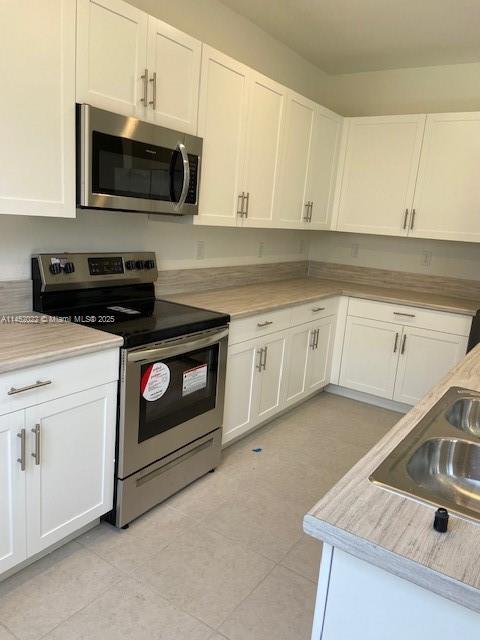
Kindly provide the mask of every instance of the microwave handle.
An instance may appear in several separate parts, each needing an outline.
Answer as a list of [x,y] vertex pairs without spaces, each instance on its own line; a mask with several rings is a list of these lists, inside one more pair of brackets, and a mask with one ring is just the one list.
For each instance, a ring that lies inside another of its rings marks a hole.
[[187,152],[184,144],[179,142],[177,147],[182,157],[184,174],[183,185],[181,193],[179,200],[177,204],[177,208],[179,209],[183,206],[185,202],[187,197],[190,180],[190,166]]
[[154,360],[160,358],[165,358],[183,354],[193,350],[203,348],[217,343],[228,335],[228,327],[217,331],[213,331],[212,334],[205,337],[192,338],[181,338],[172,342],[174,344],[132,351],[127,353],[127,358],[128,362],[138,362],[147,360]]

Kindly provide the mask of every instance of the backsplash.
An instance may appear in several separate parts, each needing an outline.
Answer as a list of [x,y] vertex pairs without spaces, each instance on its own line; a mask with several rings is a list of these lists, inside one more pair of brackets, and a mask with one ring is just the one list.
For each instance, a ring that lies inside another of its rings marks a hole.
[[31,310],[32,304],[32,286],[30,280],[23,280],[17,281],[0,282],[0,315],[8,313],[22,313]]

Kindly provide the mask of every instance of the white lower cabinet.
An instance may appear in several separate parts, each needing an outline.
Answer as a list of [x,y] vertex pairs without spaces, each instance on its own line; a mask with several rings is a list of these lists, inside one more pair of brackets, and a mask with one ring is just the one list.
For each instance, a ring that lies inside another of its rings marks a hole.
[[466,337],[417,328],[405,327],[403,334],[393,400],[413,405],[417,403],[448,371],[460,361],[465,354],[468,341]]
[[22,453],[22,438],[25,433],[25,415],[23,411],[18,411],[0,417],[0,574],[26,559],[25,496],[26,486],[25,473],[17,459],[21,459]]
[[402,329],[401,325],[351,316],[347,318],[341,369],[339,382],[341,386],[381,397],[392,398],[394,390],[398,359],[398,350]]
[[259,423],[264,421],[278,412],[283,406],[282,381],[284,370],[286,339],[286,335],[279,333],[267,337],[258,342],[257,347],[258,362],[256,370],[257,380],[255,383],[258,393],[258,397],[255,421]]
[[307,362],[306,385],[306,392],[307,394],[324,387],[330,382],[330,375],[336,324],[336,316],[329,316],[313,324],[311,332],[312,338],[312,346],[310,350]]
[[[0,375],[0,404],[0,452],[0,575],[94,521],[112,509],[114,470],[118,364],[118,349],[83,356]],[[49,380],[37,388],[22,383],[34,380]],[[19,409],[5,414],[13,401]],[[5,389],[17,389],[14,395],[7,396]],[[74,367],[78,377],[68,377]],[[83,378],[87,369],[91,372],[90,379]],[[61,386],[66,392],[59,393]],[[96,386],[89,387],[93,380]]]
[[29,556],[41,551],[112,509],[115,444],[116,382],[105,385],[70,395],[26,410],[28,450],[32,452],[28,461],[26,502],[27,508],[27,548]]

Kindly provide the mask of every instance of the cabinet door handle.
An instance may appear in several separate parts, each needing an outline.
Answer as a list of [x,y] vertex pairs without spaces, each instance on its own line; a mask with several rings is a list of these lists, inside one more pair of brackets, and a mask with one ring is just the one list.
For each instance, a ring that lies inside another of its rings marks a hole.
[[273,324],[273,321],[271,321],[265,320],[267,321],[259,322],[257,323],[257,327],[262,328]]
[[257,351],[258,359],[258,363],[256,364],[256,368],[260,373],[262,370],[262,362],[263,352],[263,348],[262,348]]
[[410,230],[413,230],[414,228],[415,218],[416,214],[416,210],[414,209],[412,209],[412,212],[410,224]]
[[313,307],[312,310],[312,312],[317,313],[315,312],[320,312],[326,309],[324,308],[326,307]]
[[21,442],[20,458],[16,461],[20,463],[21,471],[25,471],[26,465],[26,433],[24,427],[17,433],[17,437],[20,438]]
[[316,334],[315,349],[318,349],[319,339],[319,328],[316,329]]
[[157,73],[153,72],[152,78],[148,81],[152,83],[152,100],[148,102],[153,108],[153,110],[156,110],[157,102]]
[[41,430],[40,424],[36,424],[34,428],[30,430],[34,433],[35,437],[35,449],[33,453],[31,454],[32,456],[35,460],[35,465],[40,465],[40,445],[41,447],[40,441],[41,443],[40,436],[40,428]]
[[405,231],[407,227],[407,223],[409,214],[409,210],[407,207],[405,210],[404,217],[403,228]]
[[245,198],[245,207],[243,212],[245,217],[248,218],[249,206],[249,200],[250,194],[251,193],[247,192]]
[[263,352],[263,370],[266,370],[267,356],[268,348],[269,347],[265,346]]
[[312,331],[311,336],[311,340],[310,347],[312,351],[313,349],[314,351],[315,347],[316,329]]
[[308,200],[304,205],[305,213],[304,218],[303,218],[305,222],[309,222],[309,211],[310,203]]
[[410,318],[414,318],[417,316],[414,314],[407,313],[401,312],[393,312],[394,315],[396,315]]
[[395,339],[393,353],[396,353],[398,345],[399,334],[398,331],[395,335]]
[[43,381],[37,380],[36,383],[22,387],[18,388],[12,387],[10,389],[7,393],[9,396],[17,394],[48,385],[52,384],[52,381],[50,380]]
[[139,100],[145,105],[143,106],[147,106],[148,102],[148,69],[146,68],[145,67],[144,74],[141,75],[141,79],[143,80],[143,97]]
[[407,336],[408,335],[404,334],[402,342],[401,350],[401,354],[402,356],[405,352],[406,342]]
[[244,208],[245,192],[242,191],[238,196],[237,210],[237,214],[241,217],[243,217],[244,213]]
[[311,223],[312,221],[313,203],[314,205],[313,201],[310,201],[309,212],[309,217],[308,222]]

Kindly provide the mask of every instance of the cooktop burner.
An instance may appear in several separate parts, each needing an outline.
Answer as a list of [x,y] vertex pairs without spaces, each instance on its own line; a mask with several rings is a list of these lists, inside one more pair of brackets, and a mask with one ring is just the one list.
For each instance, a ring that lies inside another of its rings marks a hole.
[[155,299],[154,284],[157,274],[154,254],[148,253],[131,254],[43,254],[32,258],[32,274],[34,299],[33,306],[34,310],[121,336],[126,347],[134,347],[226,325],[230,319],[228,315],[172,302]]

